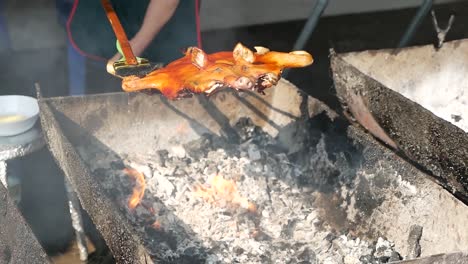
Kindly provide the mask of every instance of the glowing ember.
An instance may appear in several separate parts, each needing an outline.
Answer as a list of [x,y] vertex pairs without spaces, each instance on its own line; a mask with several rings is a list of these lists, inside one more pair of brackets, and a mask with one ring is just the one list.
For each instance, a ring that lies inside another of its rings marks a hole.
[[146,183],[145,184],[145,179],[144,174],[134,169],[130,168],[125,168],[124,171],[127,174],[133,179],[134,179],[136,184],[135,185],[133,189],[131,197],[130,197],[128,202],[128,206],[130,209],[134,209],[141,201],[144,195]]
[[162,229],[160,221],[156,220],[151,226],[155,229],[157,230],[161,230]]
[[248,199],[240,195],[237,189],[236,183],[232,180],[227,180],[219,175],[215,175],[209,182],[210,187],[199,185],[195,186],[195,190],[194,193],[198,196],[211,203],[219,205],[226,203],[232,204],[246,209],[251,212],[256,212],[257,210],[256,205],[248,201]]

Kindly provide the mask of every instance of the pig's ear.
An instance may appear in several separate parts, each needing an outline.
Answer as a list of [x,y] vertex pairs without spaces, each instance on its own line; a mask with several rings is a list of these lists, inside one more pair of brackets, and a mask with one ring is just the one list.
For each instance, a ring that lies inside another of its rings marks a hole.
[[191,60],[192,63],[199,68],[202,68],[206,66],[208,62],[207,54],[199,48],[193,47],[188,50],[190,52]]
[[251,63],[253,63],[255,59],[255,57],[252,51],[240,43],[238,43],[235,47],[233,51],[233,56],[235,61],[245,61]]

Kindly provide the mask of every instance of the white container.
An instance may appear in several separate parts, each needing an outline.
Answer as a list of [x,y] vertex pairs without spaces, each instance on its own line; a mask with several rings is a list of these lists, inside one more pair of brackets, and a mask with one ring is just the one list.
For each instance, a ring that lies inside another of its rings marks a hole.
[[37,100],[35,98],[26,96],[18,95],[7,95],[3,96],[0,96],[0,136],[11,136],[20,134],[32,128],[36,122],[38,118],[39,114],[39,108]]

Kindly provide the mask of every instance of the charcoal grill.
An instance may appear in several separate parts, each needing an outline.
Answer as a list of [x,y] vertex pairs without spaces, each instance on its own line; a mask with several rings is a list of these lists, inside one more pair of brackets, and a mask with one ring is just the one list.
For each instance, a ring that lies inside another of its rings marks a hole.
[[[468,217],[468,207],[439,185],[430,180],[429,176],[385,147],[358,127],[352,126],[321,102],[307,95],[286,80],[281,80],[279,84],[262,96],[250,92],[239,94],[227,90],[213,95],[210,99],[200,96],[178,101],[169,101],[158,95],[116,93],[68,97],[40,98],[41,122],[49,148],[77,196],[109,247],[118,263],[205,263],[206,259],[195,259],[183,254],[169,258],[162,254],[148,250],[142,237],[97,179],[103,176],[90,169],[90,165],[100,161],[91,159],[100,155],[112,155],[123,158],[164,149],[170,150],[208,134],[233,142],[238,142],[240,136],[234,125],[244,118],[248,118],[264,132],[277,139],[278,147],[294,161],[305,157],[300,150],[306,145],[317,145],[317,135],[324,135],[327,152],[330,157],[338,153],[348,154],[354,157],[352,165],[342,169],[347,171],[333,174],[321,184],[306,186],[309,192],[316,194],[313,206],[321,209],[316,223],[325,223],[333,229],[322,242],[340,251],[339,235],[350,234],[363,240],[377,241],[380,236],[392,241],[402,257],[413,258],[461,251],[468,248],[468,230],[465,221]],[[153,238],[173,243],[170,233],[158,232]],[[182,124],[186,124],[183,136],[178,133]],[[173,212],[168,208],[164,208],[169,215]],[[413,254],[418,248],[422,249],[420,253]],[[414,234],[414,230],[423,230],[418,234]],[[201,248],[207,252],[213,249]],[[196,234],[190,239],[197,240]],[[457,256],[467,256],[461,253]]]

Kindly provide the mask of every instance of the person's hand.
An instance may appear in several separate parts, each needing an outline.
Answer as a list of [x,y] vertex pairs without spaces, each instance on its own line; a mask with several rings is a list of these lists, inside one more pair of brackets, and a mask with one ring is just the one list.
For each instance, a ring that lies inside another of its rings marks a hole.
[[[133,53],[135,57],[140,57],[144,50],[144,45],[142,45],[140,40],[139,39],[135,37],[135,38],[129,41]],[[121,59],[122,57],[122,56],[118,51],[110,60],[109,58],[109,62],[113,63]]]
[[[132,49],[132,51],[135,57],[139,57],[143,52],[145,46],[141,44],[141,41],[136,37],[130,41],[129,42],[130,45]],[[115,55],[107,61],[106,68],[107,72],[113,75],[115,75],[115,70],[113,64],[117,61],[121,60],[123,56],[118,52]]]

